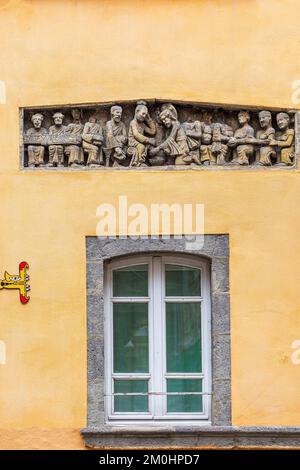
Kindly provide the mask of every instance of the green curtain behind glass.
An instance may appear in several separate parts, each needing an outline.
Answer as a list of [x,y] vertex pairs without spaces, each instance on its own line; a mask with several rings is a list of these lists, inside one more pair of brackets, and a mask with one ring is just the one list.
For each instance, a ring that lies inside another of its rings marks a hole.
[[115,303],[113,307],[113,334],[114,372],[120,373],[149,372],[148,362],[148,303],[125,303]]
[[137,266],[132,266],[119,269],[113,271],[113,296],[116,297],[148,297],[148,265],[139,265]]
[[201,303],[196,303],[184,302],[180,303],[174,302],[166,302],[166,334],[167,356],[167,372],[195,373],[202,372],[201,337]]
[[[202,395],[167,395],[167,413],[182,412],[190,413],[193,412],[203,412],[203,404]],[[202,392],[202,379],[167,379],[167,392]]]
[[[126,396],[114,396],[114,410],[117,412],[148,412],[148,395],[128,395]],[[148,393],[148,380],[125,380],[114,380],[114,393]]]
[[201,272],[199,269],[181,266],[166,264],[165,269],[166,292],[166,296],[201,296]]

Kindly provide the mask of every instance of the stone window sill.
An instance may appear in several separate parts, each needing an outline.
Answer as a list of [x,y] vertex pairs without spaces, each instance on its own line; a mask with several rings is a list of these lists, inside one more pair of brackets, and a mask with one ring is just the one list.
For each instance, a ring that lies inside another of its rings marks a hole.
[[135,426],[131,428],[123,426],[109,426],[101,428],[86,428],[81,431],[86,446],[92,448],[113,448],[117,449],[124,448],[141,448],[145,449],[162,448],[223,448],[227,449],[246,448],[300,448],[300,427],[245,427],[223,426],[192,426],[188,427],[172,426],[149,427]]

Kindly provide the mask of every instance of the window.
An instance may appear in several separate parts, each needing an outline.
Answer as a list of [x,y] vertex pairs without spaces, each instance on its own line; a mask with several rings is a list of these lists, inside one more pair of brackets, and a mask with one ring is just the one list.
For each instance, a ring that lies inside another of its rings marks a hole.
[[135,421],[149,423],[181,422],[206,423],[210,422],[211,395],[210,336],[210,282],[208,262],[191,256],[152,255],[150,256],[135,256],[112,261],[107,265],[105,288],[105,410],[107,422],[126,424]]

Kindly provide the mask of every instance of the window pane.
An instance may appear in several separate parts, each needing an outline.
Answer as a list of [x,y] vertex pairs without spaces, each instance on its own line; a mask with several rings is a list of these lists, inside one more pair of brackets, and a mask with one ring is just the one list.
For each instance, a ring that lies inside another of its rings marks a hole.
[[113,307],[113,342],[114,364],[114,372],[148,372],[148,303],[125,303],[115,303]]
[[135,297],[148,296],[148,265],[139,265],[137,266],[132,266],[119,269],[113,271],[113,297]]
[[[184,412],[188,413],[197,412],[203,412],[203,404],[202,395],[167,395],[167,413],[178,412]],[[167,392],[202,392],[202,379],[167,379]]]
[[202,372],[201,341],[201,303],[181,302],[166,302],[166,334],[167,356],[167,372],[180,372],[184,373],[191,372]]
[[[148,395],[130,395],[126,396],[114,396],[114,412],[148,412]],[[148,380],[114,380],[114,393],[148,393]]]
[[165,268],[166,295],[167,296],[201,296],[201,271],[198,269],[189,267],[166,264]]

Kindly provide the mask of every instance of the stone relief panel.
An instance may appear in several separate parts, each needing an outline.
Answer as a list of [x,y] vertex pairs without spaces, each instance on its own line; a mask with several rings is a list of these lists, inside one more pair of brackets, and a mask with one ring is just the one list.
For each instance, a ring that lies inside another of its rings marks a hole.
[[215,166],[222,167],[291,167],[296,163],[295,144],[296,115],[294,111],[276,111],[249,109],[239,109],[184,103],[166,103],[155,100],[149,101],[132,102],[53,108],[21,109],[21,167],[38,168],[75,168],[79,169],[98,168],[126,168],[174,166],[207,167]]

